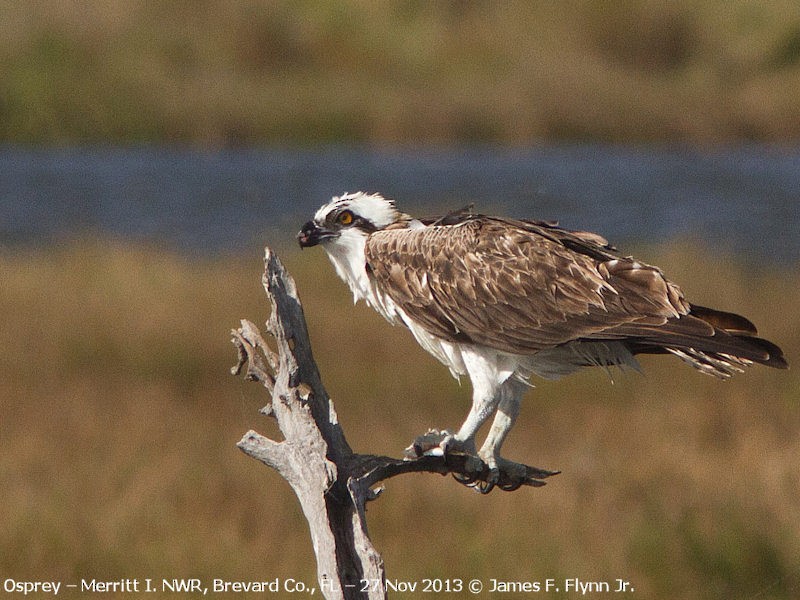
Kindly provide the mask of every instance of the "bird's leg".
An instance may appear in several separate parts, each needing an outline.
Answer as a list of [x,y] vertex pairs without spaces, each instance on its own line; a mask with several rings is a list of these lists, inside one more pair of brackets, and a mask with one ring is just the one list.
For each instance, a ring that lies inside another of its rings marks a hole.
[[427,454],[432,455],[444,455],[455,452],[466,454],[477,458],[476,452],[475,437],[477,431],[497,407],[499,396],[481,388],[476,388],[473,394],[473,404],[464,423],[455,434],[449,430],[430,430],[423,435],[418,437],[405,451],[406,456],[413,458]]
[[[454,435],[451,431],[430,430],[424,435],[418,437],[406,451],[406,457],[412,459],[427,455],[445,456],[454,453],[467,455],[466,473],[453,473],[454,479],[486,495],[496,487],[506,491],[512,491],[523,485],[534,486],[545,485],[542,480],[557,473],[506,460],[499,455],[500,449],[515,421],[520,409],[521,398],[525,389],[523,384],[513,381],[507,383],[492,396],[475,394],[472,408],[462,427]],[[479,452],[475,453],[475,433],[495,409],[497,409],[490,431]]]
[[510,430],[513,426],[520,410],[520,402],[519,398],[503,397],[499,404],[498,410],[496,414],[489,432],[478,454],[478,455],[490,468],[495,469],[500,458],[499,453],[502,445]]
[[447,439],[443,440],[441,446],[445,453],[455,451],[475,455],[476,450],[475,441],[475,435],[480,427],[497,408],[500,395],[478,394],[476,390],[473,399],[473,404],[464,422],[458,431]]
[[479,458],[486,464],[490,471],[485,484],[476,488],[482,493],[489,493],[497,484],[502,489],[509,491],[517,488],[524,484],[531,485],[542,485],[541,479],[558,473],[532,467],[505,459],[500,456],[500,449],[515,421],[519,413],[521,400],[525,388],[520,383],[512,381],[503,386],[501,393],[499,405],[489,432],[485,441],[478,453]]
[[484,463],[476,454],[475,436],[479,428],[497,408],[501,395],[494,390],[475,387],[473,394],[473,403],[466,419],[457,433],[444,437],[441,441],[439,446],[444,455],[455,452],[463,453],[470,457],[467,468],[470,474],[466,475],[460,475],[454,474],[454,478],[461,483],[468,486],[474,486],[486,467]]
[[501,446],[513,425],[519,413],[520,405],[520,396],[513,394],[503,393],[491,427],[485,441],[478,453],[479,458],[490,468],[490,474],[485,487],[481,492],[488,493],[500,479],[501,468],[510,477],[515,480],[524,478],[527,472],[525,465],[502,459],[499,454]]
[[473,389],[472,405],[466,419],[457,433],[442,440],[440,445],[444,453],[455,451],[475,455],[475,435],[481,426],[496,409],[500,401],[502,388],[497,382],[492,363],[483,354],[462,351],[462,357],[472,383]]

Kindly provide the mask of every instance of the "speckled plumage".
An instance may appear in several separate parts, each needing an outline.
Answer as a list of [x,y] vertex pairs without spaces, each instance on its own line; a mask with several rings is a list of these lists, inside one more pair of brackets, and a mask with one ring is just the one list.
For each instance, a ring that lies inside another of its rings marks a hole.
[[473,406],[459,432],[443,435],[442,447],[474,453],[477,428],[494,412],[496,418],[478,455],[493,470],[519,471],[520,465],[500,458],[499,450],[516,417],[525,386],[534,375],[554,379],[586,366],[637,366],[636,353],[671,353],[704,373],[726,378],[753,362],[784,369],[787,365],[779,347],[757,336],[756,328],[743,316],[689,304],[680,288],[656,268],[619,253],[597,234],[565,230],[553,223],[478,215],[467,209],[438,218],[417,220],[397,210],[394,203],[376,194],[342,194],[318,210],[297,236],[302,247],[323,244],[339,276],[349,285],[355,300],[364,299],[389,321],[406,325],[421,346],[450,368],[454,376],[468,375],[473,385]]
[[[780,366],[783,357],[775,346],[756,337],[756,328],[743,317],[690,305],[679,287],[665,278],[660,269],[620,255],[599,238],[580,232],[570,232],[549,224],[469,214],[456,224],[376,231],[367,238],[364,257],[376,286],[384,291],[402,310],[432,334],[454,342],[476,344],[524,356],[571,342],[623,341],[632,353],[672,350],[693,351],[683,357],[702,370],[725,378],[745,360]],[[704,352],[713,360],[704,361]]]

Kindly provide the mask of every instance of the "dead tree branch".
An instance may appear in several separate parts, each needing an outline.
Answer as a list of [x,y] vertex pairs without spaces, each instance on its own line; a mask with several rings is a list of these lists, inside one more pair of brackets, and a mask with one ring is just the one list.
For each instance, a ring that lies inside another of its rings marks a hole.
[[[240,328],[232,331],[232,340],[238,351],[238,364],[231,369],[234,376],[244,372],[245,379],[260,382],[271,396],[271,402],[260,412],[275,417],[285,440],[276,442],[251,430],[237,444],[244,452],[276,470],[290,484],[298,498],[309,525],[316,558],[320,590],[326,599],[385,598],[385,574],[381,557],[372,544],[367,532],[365,505],[382,491],[374,487],[384,479],[411,472],[452,473],[462,481],[479,483],[489,476],[488,470],[476,471],[468,455],[424,456],[411,460],[354,453],[346,441],[332,402],[324,388],[312,352],[305,319],[294,281],[272,251],[268,247],[265,252],[265,271],[262,281],[273,310],[266,328],[276,346],[274,351],[253,323],[242,319]],[[554,473],[529,467],[529,476],[524,485],[544,485],[541,479]],[[520,482],[502,481],[497,486],[507,490],[519,488]],[[380,587],[363,583],[381,581]]]

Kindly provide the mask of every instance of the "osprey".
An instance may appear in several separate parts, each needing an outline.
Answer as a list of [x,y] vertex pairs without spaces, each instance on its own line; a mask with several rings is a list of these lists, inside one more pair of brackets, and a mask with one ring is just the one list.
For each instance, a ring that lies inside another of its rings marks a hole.
[[[498,453],[519,412],[521,398],[532,376],[554,379],[588,366],[637,368],[636,353],[671,353],[705,374],[725,379],[753,362],[779,368],[788,367],[780,347],[757,336],[755,325],[741,316],[688,303],[679,287],[665,278],[659,269],[618,253],[599,235],[560,228],[555,223],[487,216],[464,209],[437,219],[416,219],[399,211],[393,202],[377,194],[356,193],[340,195],[321,207],[297,234],[300,247],[323,245],[340,278],[348,284],[356,301],[363,299],[392,324],[404,323],[422,347],[448,367],[454,376],[468,375],[473,387],[472,409],[458,432],[432,430],[415,443],[416,454],[462,452],[479,458],[490,471],[483,492],[488,492],[503,476],[518,483],[530,476],[529,467],[503,459]],[[495,419],[481,448],[476,452],[475,433],[492,414]]]

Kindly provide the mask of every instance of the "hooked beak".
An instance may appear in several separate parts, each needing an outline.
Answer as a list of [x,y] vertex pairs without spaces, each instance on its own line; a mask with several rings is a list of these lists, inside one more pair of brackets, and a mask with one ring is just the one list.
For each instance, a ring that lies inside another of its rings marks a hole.
[[303,226],[297,235],[298,242],[301,248],[310,247],[317,245],[326,240],[337,236],[338,235],[334,232],[318,226],[314,221],[309,221],[303,225]]

